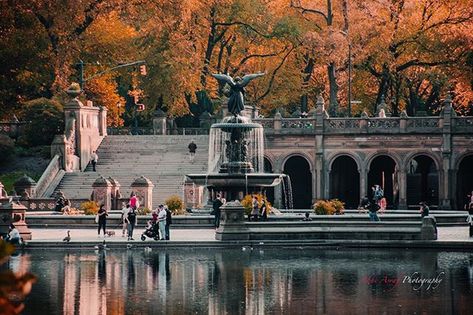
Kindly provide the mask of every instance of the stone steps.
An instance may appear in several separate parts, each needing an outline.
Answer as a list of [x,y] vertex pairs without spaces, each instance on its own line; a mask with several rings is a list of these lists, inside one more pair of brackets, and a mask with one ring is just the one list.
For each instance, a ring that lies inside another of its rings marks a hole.
[[[97,165],[97,172],[92,172],[92,167],[89,165],[84,172],[66,173],[55,190],[62,190],[67,198],[89,198],[92,192],[92,184],[100,175],[114,178],[120,183],[122,196],[128,196],[131,191],[130,186],[134,179],[142,175],[150,179],[155,186],[153,192],[153,205],[160,204],[171,195],[183,196],[183,189],[184,175],[191,173],[207,173],[208,149],[208,136],[180,136],[173,135],[169,136],[157,135],[135,136],[118,136],[109,136],[104,139],[97,151],[99,157]],[[197,151],[193,165],[189,163],[188,151],[187,146],[192,139],[197,145]]]

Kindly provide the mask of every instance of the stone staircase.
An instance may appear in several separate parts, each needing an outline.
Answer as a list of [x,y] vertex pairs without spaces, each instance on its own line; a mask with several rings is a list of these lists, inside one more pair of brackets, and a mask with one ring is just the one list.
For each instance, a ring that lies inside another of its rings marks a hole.
[[[153,206],[160,204],[171,195],[177,195],[183,197],[183,189],[184,175],[191,173],[206,173],[208,157],[208,136],[163,135],[126,136],[115,135],[105,137],[97,151],[99,157],[97,165],[97,172],[93,172],[90,164],[84,172],[65,173],[55,191],[59,190],[63,191],[67,198],[74,199],[90,198],[92,191],[92,183],[101,175],[107,178],[111,177],[117,180],[121,186],[120,190],[123,197],[129,196],[131,192],[130,186],[134,179],[143,175],[152,181],[155,186],[153,190]],[[193,163],[189,162],[188,150],[187,146],[193,139],[197,145],[197,152]]]

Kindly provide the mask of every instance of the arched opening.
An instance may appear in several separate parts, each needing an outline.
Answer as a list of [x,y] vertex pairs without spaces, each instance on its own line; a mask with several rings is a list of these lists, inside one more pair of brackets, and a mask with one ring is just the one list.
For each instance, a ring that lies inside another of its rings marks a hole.
[[396,208],[398,200],[398,187],[396,167],[396,163],[391,157],[384,155],[380,155],[372,160],[369,168],[368,179],[368,197],[373,199],[373,192],[372,188],[374,185],[378,185],[382,188],[384,192],[384,196],[387,202],[387,208]]
[[431,157],[424,155],[420,155],[410,160],[407,170],[407,203],[409,208],[418,208],[419,202],[426,201],[429,206],[438,207],[439,178],[437,169],[434,161]]
[[344,155],[336,158],[332,165],[330,173],[330,198],[336,198],[344,202],[346,208],[356,208],[359,202],[360,197],[359,194],[359,185],[360,177],[357,165],[352,157]]
[[458,168],[457,179],[457,192],[456,201],[458,209],[464,209],[465,205],[467,202],[467,196],[472,194],[473,188],[473,155],[468,155],[463,158],[460,163]]
[[310,166],[308,162],[305,158],[298,156],[293,156],[288,159],[284,165],[284,173],[290,176],[292,189],[293,208],[298,209],[307,209],[311,208],[312,200],[312,174],[310,170]]
[[[273,206],[274,204],[274,187],[267,187],[265,191],[267,199]],[[273,170],[271,162],[265,156],[264,161],[264,173],[273,173]]]

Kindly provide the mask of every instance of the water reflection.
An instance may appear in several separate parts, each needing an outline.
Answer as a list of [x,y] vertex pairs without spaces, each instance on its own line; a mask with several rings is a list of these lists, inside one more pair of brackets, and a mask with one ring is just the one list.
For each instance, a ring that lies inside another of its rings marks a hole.
[[[89,252],[32,251],[10,259],[9,268],[22,272],[33,271],[39,279],[27,301],[25,314],[190,314],[274,314],[292,313],[303,314],[328,313],[332,314],[343,313],[373,314],[384,313],[440,313],[445,314],[468,313],[473,293],[473,254],[467,253],[420,251],[377,251],[283,250],[180,250],[149,250],[136,249]],[[439,283],[436,287],[418,281],[432,279],[440,274]]]

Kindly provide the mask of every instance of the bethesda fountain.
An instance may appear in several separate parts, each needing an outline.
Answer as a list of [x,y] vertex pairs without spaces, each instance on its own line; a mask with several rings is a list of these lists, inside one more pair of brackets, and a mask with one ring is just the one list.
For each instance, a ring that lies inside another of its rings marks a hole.
[[208,170],[207,174],[188,174],[187,176],[195,185],[205,186],[211,191],[217,192],[223,195],[228,201],[221,209],[221,223],[216,232],[216,240],[233,240],[248,239],[248,233],[244,216],[245,211],[240,202],[246,194],[259,193],[263,194],[266,188],[278,185],[285,176],[284,174],[264,173],[264,148],[263,127],[259,124],[252,122],[250,118],[240,115],[244,108],[244,87],[253,79],[264,75],[264,73],[248,74],[242,78],[238,77],[234,79],[228,75],[220,74],[212,74],[216,79],[230,87],[228,103],[228,110],[231,115],[225,117],[222,122],[213,124],[210,128]]

